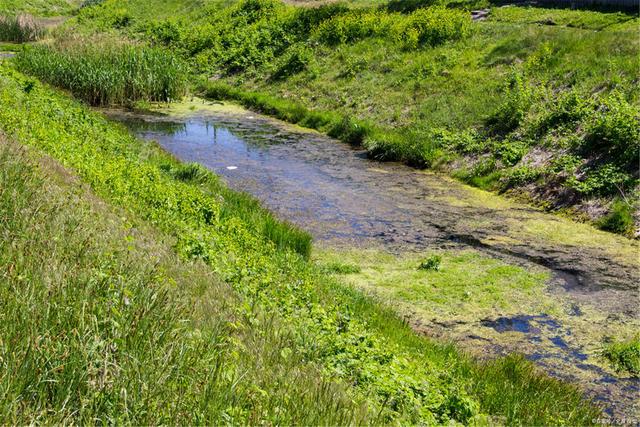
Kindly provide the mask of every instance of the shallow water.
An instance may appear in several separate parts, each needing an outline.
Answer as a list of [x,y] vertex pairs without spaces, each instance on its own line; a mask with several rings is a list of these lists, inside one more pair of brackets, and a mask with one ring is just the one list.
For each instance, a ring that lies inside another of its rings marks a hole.
[[[112,112],[108,115],[122,122],[141,137],[157,141],[162,147],[184,161],[200,163],[224,178],[232,188],[251,193],[277,214],[311,232],[319,245],[342,246],[380,247],[393,252],[439,247],[446,248],[474,248],[508,261],[526,265],[537,264],[555,272],[555,284],[579,303],[590,304],[596,301],[599,308],[612,315],[635,319],[637,314],[638,270],[631,260],[605,248],[562,243],[522,232],[518,224],[534,221],[545,221],[562,225],[561,220],[522,205],[489,203],[487,207],[473,198],[478,195],[458,183],[434,174],[423,172],[394,163],[379,163],[368,160],[365,152],[337,142],[315,132],[307,132],[252,114],[195,114],[182,118]],[[613,377],[599,367],[585,363],[586,357],[581,350],[565,342],[572,333],[546,314],[527,314],[511,318],[486,319],[479,322],[479,327],[491,328],[503,335],[518,331],[525,355],[553,374],[566,377],[563,366],[570,365],[588,374],[592,384],[588,388],[614,413],[625,413],[639,393],[638,381]],[[512,351],[517,341],[510,346],[492,342],[490,352]],[[574,316],[581,316],[580,306],[574,305]]]

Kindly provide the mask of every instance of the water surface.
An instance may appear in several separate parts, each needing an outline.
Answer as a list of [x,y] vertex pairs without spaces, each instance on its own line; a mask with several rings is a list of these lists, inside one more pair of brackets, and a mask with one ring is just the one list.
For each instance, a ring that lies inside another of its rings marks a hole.
[[[310,231],[318,244],[334,247],[380,247],[393,252],[416,251],[432,248],[474,248],[509,262],[547,267],[554,273],[553,286],[560,288],[580,304],[594,304],[608,315],[637,320],[638,268],[629,254],[634,248],[620,238],[620,249],[564,242],[552,235],[527,231],[523,224],[550,224],[563,230],[565,221],[523,205],[480,200],[481,194],[445,177],[413,169],[397,163],[382,163],[370,161],[364,152],[317,133],[294,128],[276,121],[248,113],[227,114],[193,113],[182,118],[113,112],[109,115],[123,123],[142,138],[153,140],[183,161],[200,163],[224,178],[232,188],[253,194],[278,215]],[[523,306],[523,314],[514,318],[478,319],[477,327],[491,328],[505,336],[517,331],[519,338],[507,345],[501,342],[490,344],[491,350],[498,353],[519,350],[553,374],[566,377],[568,368],[588,374],[591,383],[587,388],[614,413],[626,413],[640,391],[637,380],[615,378],[597,366],[585,363],[586,357],[581,348],[568,344],[572,331],[543,313],[527,313]],[[582,314],[578,305],[574,305],[575,317]]]

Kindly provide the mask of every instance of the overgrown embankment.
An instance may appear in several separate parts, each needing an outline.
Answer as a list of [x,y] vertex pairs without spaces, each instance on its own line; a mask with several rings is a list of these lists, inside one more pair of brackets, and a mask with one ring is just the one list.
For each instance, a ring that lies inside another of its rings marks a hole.
[[466,182],[488,189],[524,196],[547,209],[567,209],[576,217],[592,220],[606,230],[632,235],[637,226],[637,202],[640,117],[638,110],[638,17],[632,14],[511,7],[493,7],[489,20],[472,23],[465,3],[431,6],[424,2],[411,2],[412,7],[399,7],[399,3],[354,9],[336,3],[312,9],[288,6],[276,0],[246,0],[227,3],[210,2],[199,8],[185,7],[179,16],[157,15],[138,2],[106,1],[99,6],[83,9],[74,24],[77,31],[114,31],[180,52],[206,81],[203,85],[209,95],[236,99],[251,107],[303,125],[323,130],[345,141],[365,145],[372,157],[382,160],[400,160],[415,166],[446,170]]
[[366,422],[373,415],[344,391],[346,387],[320,379],[317,367],[301,362],[297,353],[285,358],[279,355],[290,351],[294,335],[276,317],[243,305],[242,300],[203,263],[178,259],[171,247],[172,239],[125,212],[105,205],[73,175],[51,159],[0,136],[0,318],[0,402],[0,420],[6,424],[51,423],[103,423],[137,424],[190,423],[216,424],[229,423],[254,424],[268,420],[276,424],[345,424]]
[[[93,112],[5,66],[0,71],[0,128],[14,139],[47,153],[72,170],[101,197],[173,238],[175,250],[184,258],[206,263],[241,296],[240,317],[259,332],[266,321],[254,312],[270,313],[288,325],[291,337],[274,349],[265,344],[273,363],[292,360],[302,368],[318,366],[324,380],[340,381],[355,400],[366,400],[378,422],[442,423],[453,419],[461,422],[490,421],[530,424],[564,423],[589,425],[598,413],[573,387],[536,373],[529,363],[515,356],[484,364],[474,363],[451,347],[437,345],[415,335],[404,323],[360,294],[330,279],[301,256],[294,243],[278,245],[265,229],[253,224],[255,218],[224,207],[234,200],[208,171],[178,163],[156,147],[142,142]],[[208,376],[197,369],[216,367],[217,357],[190,360],[190,356],[206,354],[196,343],[211,343],[205,329],[178,331],[173,335],[158,335],[167,346],[194,344],[183,352],[167,352],[183,359],[151,361],[143,367],[151,376],[136,383],[125,373],[138,371],[115,368],[120,358],[135,367],[138,360],[129,346],[142,346],[136,334],[142,326],[152,328],[157,322],[142,322],[151,307],[136,315],[146,304],[155,304],[159,298],[142,298],[154,288],[137,281],[133,291],[141,292],[139,305],[126,289],[126,270],[105,277],[89,266],[85,278],[92,285],[86,292],[106,292],[103,308],[116,317],[109,325],[77,321],[86,304],[95,304],[92,293],[83,301],[83,293],[72,293],[82,311],[60,311],[71,320],[47,335],[35,331],[24,336],[24,349],[38,336],[59,337],[50,344],[60,351],[60,358],[81,358],[85,353],[72,354],[54,345],[77,329],[78,344],[96,335],[82,332],[87,327],[104,327],[109,335],[98,334],[103,364],[96,367],[96,385],[112,395],[92,394],[100,405],[86,414],[119,414],[123,404],[133,405],[140,416],[131,420],[162,418],[156,407],[167,408],[167,420],[175,413],[203,414],[196,421],[253,422],[270,418],[275,423],[315,422],[321,408],[331,408],[330,399],[337,399],[330,413],[338,423],[360,419],[351,403],[340,404],[340,391],[328,392],[322,398],[286,388],[248,387],[264,412],[255,413],[253,401],[236,400],[234,386],[221,392],[231,407],[215,406],[215,393],[200,381]],[[15,385],[11,402],[19,402],[27,420],[46,411],[77,418],[68,403],[69,389],[82,391],[73,395],[74,408],[86,401],[82,389],[63,385],[93,386],[81,359],[75,365],[52,363],[50,370],[29,370],[31,389]],[[189,389],[183,399],[164,406],[158,392]],[[3,363],[13,363],[7,381],[24,377],[13,375],[23,359],[15,352],[2,357]],[[247,368],[256,384],[268,384],[267,372]],[[50,382],[47,376],[63,372],[67,382]],[[105,389],[110,374],[125,384]],[[48,306],[39,292],[39,302],[33,300],[32,310]],[[143,384],[162,384],[149,397]],[[79,256],[72,242],[64,261]],[[187,375],[158,365],[190,368]],[[171,305],[158,307],[158,317],[171,310]],[[233,385],[241,379],[221,373]],[[34,270],[33,278],[47,277],[41,270]],[[67,287],[60,287],[61,296],[70,297]],[[173,330],[171,319],[159,324]],[[148,262],[133,262],[132,271]],[[300,399],[308,399],[308,405],[296,406]],[[32,265],[46,266],[36,258]],[[294,407],[303,408],[285,416]],[[161,375],[160,382],[151,375]],[[36,349],[46,348],[34,343]]]

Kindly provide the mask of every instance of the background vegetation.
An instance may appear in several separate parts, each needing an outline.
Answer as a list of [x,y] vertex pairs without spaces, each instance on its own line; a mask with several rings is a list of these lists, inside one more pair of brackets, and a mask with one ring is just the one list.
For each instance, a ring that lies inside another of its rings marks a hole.
[[82,2],[81,0],[0,0],[0,15],[5,14],[13,15],[17,13],[27,13],[36,14],[39,16],[56,16],[69,14],[76,10],[77,8]]
[[[492,8],[488,20],[472,23],[468,10],[482,3],[447,3],[436,7],[427,2],[360,2],[356,9],[338,2],[315,8],[292,7],[275,0],[212,1],[197,9],[182,1],[183,14],[166,17],[164,12],[148,15],[149,3],[108,0],[98,6],[82,9],[73,27],[78,31],[112,31],[174,49],[190,62],[194,71],[215,82],[204,85],[210,95],[230,97],[270,114],[326,131],[348,142],[365,145],[372,157],[382,160],[400,160],[418,167],[431,167],[448,171],[466,182],[484,188],[521,195],[546,208],[576,210],[605,229],[631,235],[636,225],[640,120],[637,90],[639,42],[635,36],[639,20],[633,13],[583,11],[506,6]],[[128,18],[125,27],[113,23],[124,15]]]

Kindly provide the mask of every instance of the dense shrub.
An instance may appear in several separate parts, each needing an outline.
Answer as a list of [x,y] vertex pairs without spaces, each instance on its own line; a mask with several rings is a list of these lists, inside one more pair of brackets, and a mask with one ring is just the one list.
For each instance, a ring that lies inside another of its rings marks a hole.
[[520,166],[510,169],[504,178],[504,188],[507,188],[521,186],[532,182],[536,180],[541,177],[543,172],[541,169],[527,165]]
[[597,150],[602,153],[619,157],[623,162],[637,166],[640,156],[640,115],[635,107],[625,100],[621,93],[613,92],[601,102],[590,120],[587,131],[587,148]]
[[282,3],[278,0],[242,0],[230,15],[234,18],[240,18],[247,24],[251,24],[263,19],[276,15],[278,10],[282,8]]
[[487,124],[492,131],[499,133],[507,133],[516,129],[523,121],[533,102],[534,91],[527,81],[524,74],[514,71],[510,76],[505,87],[505,92],[504,101],[488,119]]
[[331,45],[335,45],[343,43],[352,43],[356,41],[371,37],[382,37],[390,34],[394,22],[402,17],[378,11],[357,10],[349,13],[336,16],[321,23],[318,27],[314,34],[315,38],[324,43]]
[[620,193],[620,190],[631,186],[634,180],[629,174],[624,171],[618,166],[612,163],[606,163],[597,167],[587,168],[583,171],[581,180],[573,176],[568,179],[567,184],[572,188],[585,195],[592,196],[590,195],[603,196]]
[[[634,227],[634,222],[632,212],[632,208],[629,203],[621,199],[617,199],[612,204],[609,213],[600,219],[596,224],[600,229],[621,234],[632,234]],[[638,369],[638,373],[640,373],[640,369]]]
[[325,44],[334,45],[344,43],[352,43],[369,37],[381,37],[401,41],[406,48],[415,49],[423,45],[438,45],[447,41],[460,39],[469,34],[471,27],[471,20],[465,12],[437,7],[425,9],[420,9],[408,15],[387,12],[379,10],[357,10],[344,14],[338,15],[321,23],[315,32],[314,37]]
[[56,86],[70,90],[74,95],[94,105],[104,105],[123,104],[139,100],[154,101],[169,101],[181,98],[186,90],[186,68],[174,55],[162,49],[128,45],[106,43],[95,45],[84,43],[61,47],[39,46],[28,47],[18,54],[15,60],[17,68],[24,72],[35,76]]
[[301,37],[306,37],[323,22],[340,15],[347,13],[350,9],[343,3],[332,3],[310,8],[296,8],[295,14],[288,24],[288,31]]
[[21,43],[35,41],[43,37],[45,32],[43,27],[30,15],[7,16],[0,15],[0,41]]
[[299,73],[308,69],[314,59],[312,51],[307,46],[300,44],[291,47],[283,57],[280,62],[277,69],[271,77],[275,79],[283,79]]
[[122,29],[129,26],[133,23],[133,17],[127,8],[122,7],[118,2],[103,2],[95,2],[87,7],[80,8],[78,15],[78,22],[83,23],[90,22],[93,30],[101,30],[106,31],[112,29]]
[[448,41],[461,39],[469,34],[471,30],[471,19],[467,13],[463,11],[447,9],[442,7],[432,7],[425,9],[419,9],[408,16],[401,25],[399,37],[407,48],[416,48],[422,45],[428,45],[433,46],[441,44]]
[[503,164],[507,166],[513,166],[517,164],[527,152],[529,148],[526,142],[519,140],[512,140],[508,138],[504,139],[493,143],[492,151],[495,156],[502,161]]
[[176,43],[180,41],[182,36],[181,33],[181,29],[183,26],[172,20],[166,20],[162,21],[155,21],[148,24],[144,31],[149,40],[153,43],[168,46]]

